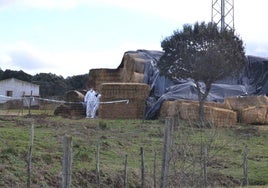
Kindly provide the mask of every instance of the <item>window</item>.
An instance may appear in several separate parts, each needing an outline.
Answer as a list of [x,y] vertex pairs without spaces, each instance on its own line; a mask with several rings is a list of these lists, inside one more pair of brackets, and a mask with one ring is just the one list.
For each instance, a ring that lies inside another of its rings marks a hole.
[[6,91],[6,96],[12,97],[13,95],[13,91]]

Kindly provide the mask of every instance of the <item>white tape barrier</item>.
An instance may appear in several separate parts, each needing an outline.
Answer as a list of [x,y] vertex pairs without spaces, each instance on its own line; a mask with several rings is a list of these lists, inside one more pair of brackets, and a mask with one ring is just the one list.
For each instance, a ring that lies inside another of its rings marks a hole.
[[[12,97],[8,96],[0,95],[0,99],[2,96],[2,98],[6,98],[11,100],[14,99],[19,100],[28,98],[26,99],[32,99],[33,101],[36,100],[40,100],[50,102],[60,103],[75,104],[80,104],[85,102],[69,102],[61,100],[58,100],[48,99],[37,97]],[[124,103],[128,104],[129,102],[128,98],[123,100],[118,100],[110,101],[100,102],[100,104],[107,104],[120,103]]]

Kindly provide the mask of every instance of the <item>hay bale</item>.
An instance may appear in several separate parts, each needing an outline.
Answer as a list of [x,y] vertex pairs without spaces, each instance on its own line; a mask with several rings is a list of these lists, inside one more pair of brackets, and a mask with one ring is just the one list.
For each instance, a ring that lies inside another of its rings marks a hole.
[[228,106],[233,110],[238,111],[240,111],[246,108],[254,106],[258,107],[261,106],[268,106],[268,97],[266,96],[246,96],[242,97],[232,97],[226,98],[224,99],[224,103]]
[[70,111],[70,107],[63,104],[61,104],[61,105],[55,108],[54,113],[55,116],[69,117],[71,115]]
[[84,100],[84,95],[80,92],[76,90],[71,90],[67,92],[66,91],[64,98],[65,101],[70,102],[83,102]]
[[116,69],[91,69],[89,73],[89,79],[88,88],[92,87],[96,89],[94,90],[100,91],[100,87],[102,83],[113,82],[122,82],[121,78],[122,70],[123,69],[120,68]]
[[[177,100],[173,101],[165,101],[162,105],[160,112],[160,116],[161,118],[170,117],[177,117],[184,120],[195,121],[199,119],[199,105],[198,101],[182,100]],[[205,119],[209,122],[211,122],[214,126],[218,127],[223,126],[231,126],[236,124],[237,122],[237,116],[236,112],[233,111],[225,108],[220,108],[225,106],[223,105],[219,105],[212,102],[206,102],[204,106]]]
[[147,84],[131,83],[105,83],[101,85],[101,93],[102,95],[101,102],[114,101],[128,99],[129,103],[128,104],[124,103],[101,104],[99,108],[99,116],[100,118],[111,119],[139,119],[144,117],[145,107],[145,101],[146,99],[149,95],[149,87]]
[[144,78],[144,74],[140,73],[133,72],[135,73],[132,75],[131,82],[134,83],[145,83],[143,82]]
[[[145,67],[147,61],[143,58],[138,55],[140,54],[125,54],[123,58],[123,68],[121,76],[122,82],[134,82],[143,83],[143,75]],[[138,77],[139,79],[136,78]],[[137,76],[138,75],[140,76]]]
[[240,119],[241,123],[252,124],[268,124],[268,107],[266,106],[257,106],[259,107],[253,106],[255,107],[249,107],[245,109],[241,110]]
[[134,72],[141,73],[143,74],[145,69],[145,66],[147,61],[145,59],[139,58],[134,58]]

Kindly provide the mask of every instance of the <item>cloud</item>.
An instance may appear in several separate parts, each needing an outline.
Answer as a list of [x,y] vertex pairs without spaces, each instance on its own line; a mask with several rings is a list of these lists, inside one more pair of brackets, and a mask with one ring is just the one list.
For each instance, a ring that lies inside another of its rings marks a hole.
[[0,65],[1,69],[5,70],[6,69],[19,70],[34,72],[42,69],[46,69],[47,66],[51,66],[51,65],[48,60],[47,62],[46,54],[45,54],[36,48],[32,46],[25,42],[20,41],[13,44],[11,44],[6,47],[0,47],[2,54],[0,54]]
[[15,8],[13,7],[26,9],[28,8],[43,9],[65,9],[67,10],[87,3],[87,1],[85,0],[0,0],[0,7],[3,7],[8,8],[6,7]]
[[110,49],[103,49],[100,51],[86,51],[82,50],[78,51],[74,50],[54,52],[42,50],[28,43],[21,41],[11,44],[6,48],[0,47],[0,51],[4,52],[0,56],[0,68],[3,70],[7,69],[16,70],[22,70],[28,73],[33,75],[39,73],[51,73],[64,76],[64,77],[88,73],[90,69],[101,68],[109,68],[113,69],[117,68],[120,64],[123,56],[126,51],[141,49],[154,50],[161,50],[157,42],[154,46],[150,43],[144,43],[128,42],[119,44],[117,47]]
[[[55,9],[66,10],[73,9],[79,6],[107,6],[121,8],[135,12],[140,12],[144,14],[148,14],[156,16],[160,18],[167,19],[176,20],[180,23],[192,23],[198,21],[209,21],[211,12],[210,14],[211,1],[209,0],[204,1],[188,0],[167,0],[163,1],[153,0],[135,0],[137,1],[129,0],[0,0],[0,6],[8,6],[11,8],[17,7],[27,9],[27,8],[42,9]],[[201,10],[207,10],[205,11],[199,11]]]

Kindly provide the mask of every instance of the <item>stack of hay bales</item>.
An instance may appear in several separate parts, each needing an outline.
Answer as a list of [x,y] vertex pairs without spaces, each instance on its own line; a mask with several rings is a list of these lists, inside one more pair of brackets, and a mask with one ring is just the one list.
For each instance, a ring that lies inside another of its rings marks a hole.
[[123,58],[123,69],[121,74],[121,78],[122,82],[142,83],[143,83],[144,77],[144,71],[147,60],[141,57],[140,57],[139,53],[126,53]]
[[73,116],[77,117],[81,116],[85,116],[85,108],[83,104],[84,98],[84,91],[81,92],[76,90],[71,90],[67,92],[66,91],[64,99],[66,102],[66,103],[59,106],[55,109],[54,114],[55,115],[60,115],[65,117],[69,117],[69,116],[73,117]]
[[100,86],[102,83],[113,82],[121,82],[121,77],[122,69],[120,68],[116,69],[91,69],[89,73],[89,79],[88,88],[92,88],[91,87],[98,91],[100,91]]
[[[199,119],[199,102],[197,101],[183,100],[177,100],[173,101],[165,101],[162,105],[161,109],[160,110],[160,118],[171,117],[177,117],[184,120],[194,121]],[[204,112],[206,121],[210,122],[212,124],[217,127],[221,127],[232,126],[236,124],[237,122],[237,116],[236,112],[226,108],[225,104],[210,102],[206,102],[204,106]]]
[[103,83],[100,90],[101,92],[102,97],[101,98],[101,102],[114,101],[129,99],[129,103],[112,103],[104,104],[100,105],[99,110],[99,118],[112,119],[139,119],[144,117],[145,107],[145,101],[146,99],[149,95],[149,87],[147,84],[135,83]]
[[246,96],[242,97],[237,97],[225,98],[224,103],[230,108],[238,113],[238,118],[240,123],[251,124],[268,124],[268,97],[266,96]]

